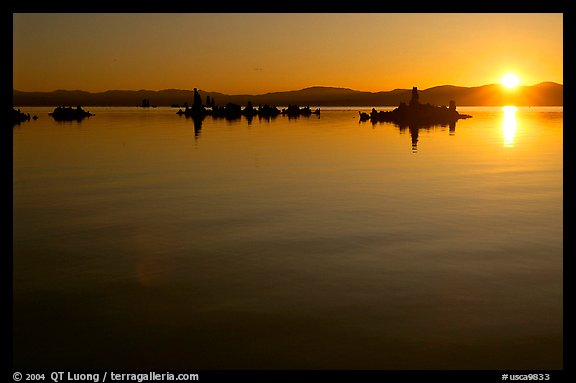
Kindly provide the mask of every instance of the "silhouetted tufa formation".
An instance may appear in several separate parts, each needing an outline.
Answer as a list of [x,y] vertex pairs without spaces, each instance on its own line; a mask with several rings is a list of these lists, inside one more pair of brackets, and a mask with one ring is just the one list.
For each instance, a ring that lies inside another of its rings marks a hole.
[[[30,113],[24,113],[19,110],[21,109],[14,109],[14,107],[12,107],[9,112],[8,115],[8,120],[13,127],[17,125],[20,125],[20,123],[26,121],[30,121]],[[38,116],[35,115],[31,117],[33,120],[37,120]]]
[[[17,110],[12,107],[10,113],[10,122],[12,126],[18,125],[22,122],[26,121],[30,121],[31,117],[29,113],[24,113],[19,110],[21,109],[17,109]],[[37,119],[37,116],[34,116],[34,119]]]
[[195,119],[203,119],[207,113],[206,108],[202,104],[201,96],[199,95],[198,90],[194,87],[194,95],[193,104],[191,109],[186,101],[183,105],[185,106],[185,110],[183,112],[180,108],[176,113],[180,115],[184,115],[187,117],[191,117]]
[[[267,119],[274,118],[281,114],[290,117],[309,116],[313,114],[320,115],[320,108],[313,111],[308,106],[300,108],[296,105],[289,105],[287,109],[279,110],[276,106],[264,105],[260,105],[256,109],[250,100],[243,109],[240,105],[229,102],[224,106],[216,105],[214,98],[209,96],[206,97],[206,105],[202,105],[202,100],[198,90],[194,87],[194,101],[192,107],[188,107],[188,103],[184,103],[185,109],[179,109],[175,114],[193,118],[195,122],[201,124],[204,117],[209,115],[215,118],[225,118],[229,120],[239,119],[243,116],[247,118],[250,124],[254,116]],[[178,106],[176,103],[172,106]]]
[[420,104],[417,87],[413,87],[412,92],[412,96],[408,105],[402,103],[395,109],[391,111],[376,111],[374,107],[370,114],[359,112],[360,116],[360,121],[365,121],[369,119],[373,122],[393,122],[401,126],[412,125],[424,125],[449,124],[460,119],[470,118],[471,115],[461,114],[456,111],[456,106],[455,101],[451,100],[449,106],[435,106],[428,103],[424,104]]
[[216,118],[225,118],[231,120],[241,118],[242,114],[242,110],[241,106],[233,103],[227,103],[224,107],[220,106],[214,106],[209,113],[211,115]]
[[418,138],[420,129],[429,129],[435,125],[448,126],[450,135],[455,134],[455,126],[458,119],[470,118],[471,115],[461,114],[456,111],[456,103],[452,99],[449,103],[449,107],[443,106],[438,107],[430,104],[420,104],[417,87],[413,87],[412,91],[412,95],[408,105],[402,102],[397,108],[391,111],[384,111],[378,112],[373,108],[370,114],[363,112],[359,112],[361,122],[369,120],[374,124],[377,122],[391,122],[398,126],[402,132],[408,128],[412,141],[412,148],[413,152],[417,152]]
[[312,114],[320,115],[320,109],[318,108],[314,111],[311,110],[309,106],[304,107],[300,108],[296,105],[289,105],[287,109],[282,109],[281,113],[283,114],[281,115],[287,115],[290,117],[309,116]]
[[70,107],[63,107],[59,106],[52,112],[48,114],[53,117],[57,121],[74,121],[72,120],[81,121],[83,118],[93,116],[94,114],[84,110],[79,106],[74,108]]
[[[281,111],[275,106],[266,105],[260,105],[256,109],[250,100],[243,109],[240,105],[229,102],[224,106],[216,105],[214,97],[207,96],[206,101],[206,105],[203,105],[198,90],[194,87],[194,101],[192,107],[188,107],[188,103],[184,103],[185,109],[179,109],[176,114],[201,120],[206,116],[211,116],[214,118],[225,118],[231,120],[240,118],[244,115],[250,122],[254,116],[268,119],[273,118],[281,114],[285,115],[294,116],[317,114],[319,115],[320,111],[319,109],[313,112],[307,107],[301,109],[296,106],[289,106],[289,108]],[[175,103],[173,106],[177,106]]]

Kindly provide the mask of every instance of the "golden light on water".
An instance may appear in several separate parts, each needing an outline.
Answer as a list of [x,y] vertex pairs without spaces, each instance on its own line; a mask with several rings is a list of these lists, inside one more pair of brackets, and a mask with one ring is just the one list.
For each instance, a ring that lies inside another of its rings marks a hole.
[[514,146],[517,127],[516,115],[517,107],[513,106],[503,106],[503,141],[505,147],[512,147]]

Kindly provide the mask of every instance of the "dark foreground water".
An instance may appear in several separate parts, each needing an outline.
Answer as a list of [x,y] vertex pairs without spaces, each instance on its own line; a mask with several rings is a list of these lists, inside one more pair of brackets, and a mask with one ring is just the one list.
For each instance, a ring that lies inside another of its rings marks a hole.
[[208,118],[196,132],[192,121],[175,115],[175,109],[86,108],[96,114],[80,123],[57,123],[47,116],[48,108],[21,108],[41,118],[14,128],[14,239],[14,368],[350,369],[562,369],[562,258],[563,254],[562,161],[563,108],[458,108],[474,118],[459,121],[454,129],[439,127],[410,131],[391,124],[358,123],[357,110],[324,109],[320,118],[227,121]]

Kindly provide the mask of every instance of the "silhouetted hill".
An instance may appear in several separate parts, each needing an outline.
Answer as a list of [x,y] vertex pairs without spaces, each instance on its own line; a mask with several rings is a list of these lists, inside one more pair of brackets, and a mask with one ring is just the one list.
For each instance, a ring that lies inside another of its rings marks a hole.
[[[396,106],[400,103],[409,100],[411,89],[396,89],[391,91],[367,92],[344,88],[324,87],[311,87],[300,90],[268,93],[257,95],[228,95],[216,92],[198,91],[204,101],[207,95],[214,99],[217,105],[224,105],[230,102],[244,106],[250,100],[254,105],[265,104],[283,106],[290,104],[317,106]],[[446,85],[420,90],[420,102],[447,106],[450,100],[455,100],[458,106],[495,106],[506,105],[529,106],[563,106],[563,85],[551,82],[544,82],[533,86],[520,86],[512,90],[504,89],[499,83],[475,87],[463,87]],[[175,104],[192,103],[194,94],[192,90],[168,89],[159,91],[143,90],[134,91],[124,90],[110,90],[105,92],[93,93],[76,90],[59,90],[51,92],[31,92],[13,91],[13,105],[18,106],[44,106],[73,105],[92,106],[138,106],[143,99],[149,99],[152,106],[169,106]]]

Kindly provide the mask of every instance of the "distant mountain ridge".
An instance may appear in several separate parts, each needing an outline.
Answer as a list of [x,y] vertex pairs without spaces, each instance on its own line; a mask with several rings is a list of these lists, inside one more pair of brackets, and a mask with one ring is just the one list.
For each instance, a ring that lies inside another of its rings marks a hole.
[[[231,95],[216,92],[198,91],[204,101],[208,95],[219,105],[224,105],[230,102],[244,106],[249,100],[254,105],[265,104],[283,106],[291,104],[315,106],[396,106],[401,102],[407,102],[410,98],[411,89],[395,89],[390,91],[368,92],[343,88],[315,86],[299,90],[276,92],[254,95],[245,94]],[[494,84],[472,87],[445,85],[419,90],[420,102],[438,105],[448,105],[450,100],[455,100],[458,106],[498,106],[505,105],[528,106],[563,106],[563,85],[552,82],[543,82],[532,86],[519,86],[514,89],[506,89],[498,84]],[[158,91],[146,90],[112,90],[94,93],[78,90],[58,90],[50,92],[28,92],[13,90],[13,106],[56,106],[60,105],[103,106],[139,106],[144,99],[149,99],[152,106],[168,106],[176,104],[181,105],[185,102],[192,104],[194,90],[167,89]]]

